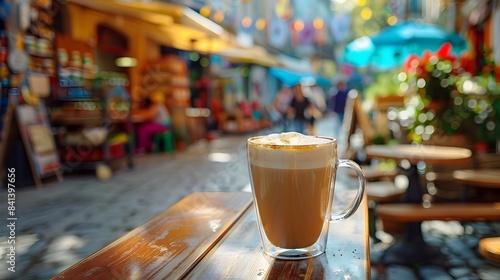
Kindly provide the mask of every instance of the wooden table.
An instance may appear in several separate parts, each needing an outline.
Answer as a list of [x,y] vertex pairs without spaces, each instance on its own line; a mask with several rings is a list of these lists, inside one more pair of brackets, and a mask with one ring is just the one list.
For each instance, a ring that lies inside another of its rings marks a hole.
[[[500,189],[500,169],[465,169],[463,170],[457,170],[453,172],[452,176],[455,182],[459,183],[463,187],[462,196],[462,200],[463,202],[467,201],[468,197],[469,188],[477,188],[496,189]],[[498,198],[496,196],[492,196],[491,199],[498,202]]]
[[[421,162],[428,164],[451,165],[459,166],[465,164],[470,160],[472,153],[470,150],[464,148],[421,145],[374,145],[366,147],[366,152],[368,158],[376,158],[391,159],[400,161],[407,160],[410,164],[406,174],[409,180],[409,184],[403,201],[407,203],[421,204],[423,193],[421,187],[417,164]],[[382,260],[387,264],[401,264],[405,265],[422,264],[433,264],[442,265],[446,260],[445,256],[436,248],[429,245],[423,240],[421,228],[421,222],[411,222],[406,224],[405,238],[397,242],[385,251]]]
[[[296,261],[278,260],[263,254],[251,194],[243,192],[200,192],[193,193],[147,222],[95,253],[57,275],[52,279],[370,279],[370,269],[367,200],[365,196],[356,214],[348,219],[339,223],[331,224],[326,254],[311,259]],[[355,195],[356,189],[343,188],[337,183],[335,195],[334,210],[342,210]]]
[[453,179],[458,182],[470,186],[486,188],[500,188],[500,169],[482,169],[472,170],[457,170],[453,172]]

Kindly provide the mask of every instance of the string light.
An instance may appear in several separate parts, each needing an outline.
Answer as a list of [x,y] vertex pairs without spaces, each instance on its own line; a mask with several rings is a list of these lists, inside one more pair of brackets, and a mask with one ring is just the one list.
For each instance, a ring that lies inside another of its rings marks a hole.
[[299,20],[295,21],[295,22],[293,26],[295,30],[295,31],[300,32],[304,29],[304,22],[300,20]]
[[205,6],[200,9],[200,14],[205,17],[209,17],[211,13],[211,11],[209,7]]
[[391,26],[393,26],[398,22],[398,18],[395,16],[391,16],[387,19],[387,23]]
[[252,19],[249,17],[244,17],[242,20],[242,26],[246,28],[250,28],[252,24]]
[[261,19],[263,18],[259,19],[258,19],[255,24],[255,25],[258,30],[262,30],[265,29],[267,24],[266,23],[265,19]]
[[200,55],[196,52],[191,52],[189,56],[190,60],[193,61],[198,61],[200,57]]
[[201,66],[204,67],[208,67],[209,65],[209,59],[205,57],[203,58],[201,58],[200,63]]
[[366,7],[362,9],[361,14],[362,19],[366,20],[367,21],[371,19],[372,18],[372,14],[373,14],[371,9]]
[[221,11],[219,11],[215,13],[214,16],[214,20],[217,22],[222,22],[224,19],[224,13]]
[[324,25],[324,21],[320,18],[315,18],[313,22],[313,27],[318,30],[323,28]]

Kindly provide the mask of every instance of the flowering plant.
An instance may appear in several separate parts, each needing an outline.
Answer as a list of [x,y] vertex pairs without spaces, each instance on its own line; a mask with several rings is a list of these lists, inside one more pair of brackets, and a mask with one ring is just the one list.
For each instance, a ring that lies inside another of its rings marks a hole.
[[419,93],[426,107],[432,102],[440,102],[442,106],[448,106],[456,89],[456,81],[459,74],[464,71],[456,57],[451,54],[451,45],[445,42],[436,53],[426,52],[420,57],[413,55],[408,58],[404,66],[405,68],[404,76],[406,84],[406,89],[410,89]]
[[430,139],[433,134],[450,135],[461,133],[467,135],[471,141],[483,140],[487,138],[491,139],[500,128],[495,124],[500,113],[500,108],[498,104],[498,91],[492,75],[475,76],[471,74],[474,70],[473,65],[473,60],[467,55],[457,58],[451,54],[451,45],[447,42],[435,53],[426,52],[421,57],[415,56],[410,56],[405,64],[404,72],[400,73],[401,89],[408,93],[409,97],[405,105],[405,115],[409,117],[406,123],[411,141],[419,143]]

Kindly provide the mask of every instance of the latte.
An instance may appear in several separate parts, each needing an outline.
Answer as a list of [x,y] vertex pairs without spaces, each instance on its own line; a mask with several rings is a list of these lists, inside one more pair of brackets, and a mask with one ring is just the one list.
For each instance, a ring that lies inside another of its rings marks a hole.
[[296,133],[286,133],[252,138],[248,140],[248,152],[255,202],[265,236],[275,246],[288,249],[303,248],[313,245],[319,238],[324,228],[328,227],[330,208],[330,201],[333,196],[333,187],[332,182],[335,178],[336,145],[332,145],[333,139],[308,136]]

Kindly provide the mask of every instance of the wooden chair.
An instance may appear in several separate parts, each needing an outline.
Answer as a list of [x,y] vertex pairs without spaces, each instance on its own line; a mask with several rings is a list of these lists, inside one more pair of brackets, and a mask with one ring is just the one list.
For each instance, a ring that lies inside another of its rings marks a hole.
[[[398,174],[397,168],[389,169],[380,168],[380,165],[361,165],[366,177],[367,183],[366,191],[368,200],[372,202],[369,206],[369,229],[370,235],[377,243],[376,230],[376,222],[377,218],[374,210],[380,203],[396,202],[402,197],[405,192],[405,188],[398,188],[393,181]],[[375,126],[372,121],[362,107],[362,101],[359,92],[355,90],[351,90],[348,95],[345,108],[344,119],[342,125],[342,136],[346,137],[344,146],[340,150],[340,154],[345,158],[355,159],[357,153],[351,142],[351,137],[357,129],[361,130],[363,134],[363,147],[370,145],[376,136]],[[383,117],[381,112],[377,115],[379,121]],[[348,172],[349,175],[354,177],[357,175],[353,172]],[[386,105],[381,111],[386,111],[388,107]]]

